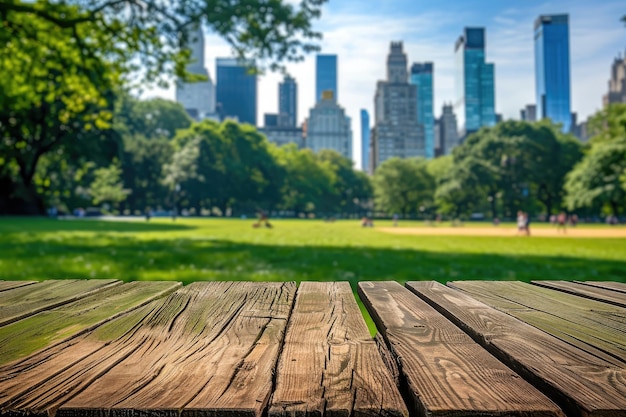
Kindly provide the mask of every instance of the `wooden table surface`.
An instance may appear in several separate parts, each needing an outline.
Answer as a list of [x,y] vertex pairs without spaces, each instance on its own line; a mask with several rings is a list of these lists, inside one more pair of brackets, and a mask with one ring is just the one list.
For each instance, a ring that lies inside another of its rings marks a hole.
[[185,286],[175,282],[122,282],[114,280],[54,280],[46,281],[0,281],[0,416],[85,416],[272,416],[492,416],[547,417],[626,416],[626,283],[541,281],[532,282],[460,281],[443,285],[432,281],[396,282],[361,282],[356,290],[380,332],[372,339],[351,288],[347,282],[278,283],[274,282],[198,282]]

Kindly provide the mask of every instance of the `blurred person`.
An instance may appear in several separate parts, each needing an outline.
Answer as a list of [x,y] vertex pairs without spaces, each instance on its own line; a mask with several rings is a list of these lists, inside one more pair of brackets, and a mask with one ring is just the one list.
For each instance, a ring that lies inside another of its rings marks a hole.
[[524,215],[524,230],[527,236],[530,236],[530,217],[529,213],[525,212]]
[[398,216],[399,218],[398,214],[394,213],[392,217],[393,219],[393,226],[396,227],[398,226]]
[[518,235],[520,232],[524,232],[526,224],[526,220],[525,219],[524,214],[521,210],[517,212],[517,217],[516,219]]
[[560,212],[557,217],[557,232],[562,229],[565,234],[566,232],[567,215],[564,212]]

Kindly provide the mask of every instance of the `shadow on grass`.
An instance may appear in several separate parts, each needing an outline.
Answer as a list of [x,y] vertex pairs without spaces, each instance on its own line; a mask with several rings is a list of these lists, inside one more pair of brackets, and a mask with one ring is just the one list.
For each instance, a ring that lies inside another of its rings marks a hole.
[[15,218],[10,222],[3,222],[2,227],[2,231],[7,233],[14,232],[27,232],[31,230],[38,232],[117,232],[122,233],[155,232],[186,231],[196,229],[198,227],[175,223],[174,221],[170,224],[156,223],[148,221],[140,222],[136,220],[131,221],[115,220],[102,220],[89,218],[52,221],[46,218]]
[[[556,256],[481,254],[431,252],[411,249],[394,249],[390,248],[268,245],[205,239],[178,239],[138,241],[125,235],[108,241],[79,241],[69,238],[55,241],[14,244],[3,242],[0,246],[3,261],[0,270],[0,279],[115,278],[126,281],[139,280],[173,280],[185,283],[204,280],[297,281],[348,281],[354,289],[359,281],[376,280],[395,280],[402,283],[408,280],[436,280],[440,282],[471,279],[527,281],[537,279],[568,280],[601,280],[626,281],[626,261]],[[115,223],[101,222],[110,232]],[[145,227],[178,227],[146,224]],[[72,222],[71,226],[80,226],[79,222]]]

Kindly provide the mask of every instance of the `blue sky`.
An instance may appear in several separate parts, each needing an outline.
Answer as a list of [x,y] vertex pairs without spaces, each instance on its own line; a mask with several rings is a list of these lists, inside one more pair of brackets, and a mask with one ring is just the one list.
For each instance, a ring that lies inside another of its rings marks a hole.
[[[364,108],[372,113],[376,81],[385,77],[385,63],[390,41],[403,41],[409,62],[432,61],[435,66],[435,115],[440,115],[442,103],[454,101],[454,43],[465,26],[484,26],[486,30],[486,61],[496,63],[496,110],[507,118],[519,118],[519,109],[535,101],[533,22],[538,15],[568,13],[570,17],[570,42],[572,110],[583,120],[602,106],[602,95],[606,92],[611,63],[616,56],[626,50],[626,28],[618,18],[626,13],[626,5],[623,1],[605,0],[588,1],[574,0],[541,1],[531,0],[434,0],[330,0],[324,7],[322,18],[314,26],[324,34],[322,53],[337,53],[339,70],[339,101],[352,119],[355,159],[360,167],[360,136],[359,109]],[[304,62],[288,66],[288,70],[296,79],[299,86],[298,119],[301,123],[314,103],[314,56],[308,56]],[[259,79],[258,120],[262,124],[262,114],[277,111],[277,85],[280,80],[279,74],[267,74]],[[229,56],[229,48],[216,36],[207,33],[206,48],[206,65],[213,78],[215,73],[215,56]],[[146,94],[174,98],[173,89],[151,91]]]

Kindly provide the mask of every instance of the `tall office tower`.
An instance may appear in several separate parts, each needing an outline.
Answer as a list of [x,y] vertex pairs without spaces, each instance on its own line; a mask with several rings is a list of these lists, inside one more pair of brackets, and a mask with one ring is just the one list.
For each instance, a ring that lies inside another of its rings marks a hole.
[[614,61],[611,70],[611,77],[609,81],[609,91],[603,98],[603,103],[605,107],[613,103],[626,103],[626,53],[623,58],[620,54]]
[[525,106],[525,108],[521,109],[520,112],[521,120],[531,122],[535,122],[536,120],[536,105],[535,105],[530,104]]
[[563,132],[569,132],[571,123],[570,90],[569,27],[569,19],[567,14],[561,15],[543,15],[538,17],[534,24],[535,65],[537,119],[549,118],[556,123],[561,123]]
[[216,93],[216,101],[220,104],[221,118],[232,118],[236,119],[240,122],[256,125],[257,99],[257,80],[256,75],[249,74],[245,63],[233,58],[217,58],[216,63],[217,84]]
[[456,99],[455,108],[460,128],[459,133],[461,139],[485,126],[492,126],[496,123],[495,110],[495,95],[494,64],[485,62],[485,28],[464,28],[464,33],[460,36],[455,45],[456,73],[455,79]]
[[375,126],[372,130],[370,142],[370,161],[369,172],[373,174],[374,170],[384,161],[393,157],[407,158],[421,156],[426,156],[424,137],[424,127],[417,122],[417,87],[408,82],[407,57],[403,50],[403,42],[392,42],[387,60],[387,81],[378,81],[375,96]]
[[324,91],[332,91],[335,102],[338,101],[337,76],[337,55],[332,55],[318,54],[316,57],[316,89],[315,102],[316,102],[322,99],[322,95]]
[[176,86],[176,101],[182,104],[187,112],[193,119],[200,120],[206,118],[216,118],[215,111],[215,88],[208,71],[205,67],[204,60],[204,35],[201,28],[198,28],[194,31],[189,33],[188,37],[190,42],[189,46],[192,52],[191,61],[185,69],[188,73],[207,77],[207,81],[192,83],[178,82]]
[[434,158],[434,138],[433,83],[433,62],[427,62],[425,63],[414,63],[411,68],[410,83],[417,86],[417,112],[418,122],[424,126],[425,149],[425,156],[428,158]]
[[339,106],[333,96],[333,92],[329,90],[322,93],[322,97],[310,111],[309,118],[305,121],[306,129],[306,147],[311,149],[316,152],[325,149],[331,149],[335,150],[345,157],[352,160],[352,138],[351,119],[347,117],[343,108]]
[[291,76],[286,75],[282,83],[279,83],[279,114],[286,118],[286,127],[295,128],[297,123],[297,83]]
[[366,109],[361,109],[360,113],[361,121],[361,136],[362,158],[362,170],[367,171],[368,166],[369,162],[369,155],[370,129],[370,121],[369,114]]
[[440,148],[441,155],[449,155],[455,147],[459,145],[459,137],[457,127],[457,120],[452,104],[447,105],[445,103],[442,108],[442,114],[437,121],[437,129],[439,134]]

